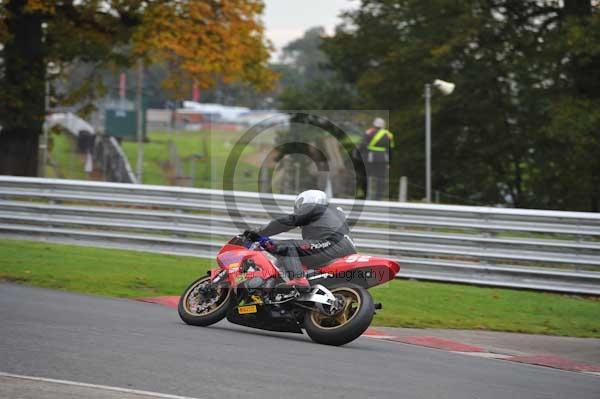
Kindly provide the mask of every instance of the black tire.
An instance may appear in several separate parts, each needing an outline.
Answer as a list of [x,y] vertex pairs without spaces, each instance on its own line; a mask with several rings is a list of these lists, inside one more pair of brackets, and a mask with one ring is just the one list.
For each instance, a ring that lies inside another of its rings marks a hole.
[[225,317],[233,299],[233,296],[230,289],[223,288],[218,292],[221,297],[224,293],[226,296],[224,299],[220,298],[214,309],[210,309],[210,311],[200,314],[190,309],[189,310],[188,298],[193,292],[196,287],[211,280],[209,276],[204,276],[191,283],[183,292],[179,300],[178,307],[178,312],[181,319],[187,324],[197,326],[208,326],[218,322]]
[[[349,283],[334,286],[329,289],[335,294],[340,294],[342,290],[355,293],[360,302],[351,317],[341,325],[325,327],[321,325],[317,319],[322,318],[319,312],[315,311],[307,312],[304,319],[304,327],[307,333],[313,341],[322,344],[338,346],[346,344],[354,340],[364,333],[370,325],[374,315],[375,309],[373,300],[367,289],[358,285]],[[330,319],[324,321],[332,321],[331,317]]]

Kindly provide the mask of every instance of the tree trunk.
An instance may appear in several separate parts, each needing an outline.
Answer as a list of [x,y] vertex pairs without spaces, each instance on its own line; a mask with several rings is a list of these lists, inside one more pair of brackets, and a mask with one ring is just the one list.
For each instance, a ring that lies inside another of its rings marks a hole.
[[26,0],[9,0],[6,7],[9,12],[7,24],[11,39],[6,43],[1,55],[4,60],[4,72],[0,82],[2,89],[0,96],[0,152],[0,174],[31,176],[36,176],[38,169],[38,148],[39,136],[43,131],[43,125],[45,114],[45,67],[42,22],[42,15],[24,11]]
[[0,175],[33,176],[38,176],[38,158],[39,134],[31,134],[31,131],[15,129],[10,129],[8,132],[3,130],[0,136]]

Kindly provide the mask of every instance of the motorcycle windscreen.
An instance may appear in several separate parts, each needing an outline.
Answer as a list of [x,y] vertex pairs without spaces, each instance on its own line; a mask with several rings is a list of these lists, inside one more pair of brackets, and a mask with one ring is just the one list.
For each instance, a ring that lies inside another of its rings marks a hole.
[[236,246],[232,246],[228,248],[227,244],[217,256],[217,262],[221,268],[228,268],[231,264],[238,263],[238,264],[242,261],[244,257],[248,255],[249,251],[244,248],[241,248]]
[[244,238],[239,236],[235,236],[224,245],[220,250],[218,254],[222,254],[228,252],[236,250],[243,250],[247,249],[247,242]]

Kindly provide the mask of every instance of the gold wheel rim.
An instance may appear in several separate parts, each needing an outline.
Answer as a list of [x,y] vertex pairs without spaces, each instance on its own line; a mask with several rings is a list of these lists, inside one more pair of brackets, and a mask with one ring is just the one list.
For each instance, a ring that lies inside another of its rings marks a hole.
[[344,297],[345,302],[343,310],[338,314],[334,316],[328,316],[316,311],[311,311],[310,315],[312,323],[320,328],[329,330],[343,327],[356,317],[362,303],[359,293],[354,289],[346,287],[341,287],[330,291],[335,295],[340,295]]
[[[192,286],[185,292],[183,300],[183,307],[186,313],[195,316],[206,316],[211,314],[215,312],[224,306],[232,291],[226,288],[221,288],[218,293],[218,298],[217,302],[211,305],[203,312],[199,313],[190,309],[190,296],[199,286],[204,285],[210,282],[210,277],[205,277]],[[194,308],[200,304],[200,300],[195,302]],[[225,295],[223,297],[224,291],[226,291]],[[200,296],[199,292],[196,296]]]

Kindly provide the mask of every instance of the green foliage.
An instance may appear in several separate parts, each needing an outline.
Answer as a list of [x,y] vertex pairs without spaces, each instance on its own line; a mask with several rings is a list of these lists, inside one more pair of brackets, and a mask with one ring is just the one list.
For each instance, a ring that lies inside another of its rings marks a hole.
[[340,80],[335,72],[329,68],[327,55],[321,49],[325,35],[325,30],[321,27],[307,29],[302,38],[293,41],[283,48],[282,59],[283,63],[278,66],[281,76],[280,85],[282,89],[277,98],[277,105],[283,110],[344,110],[353,108],[356,94],[352,86]]
[[139,62],[169,64],[163,83],[176,98],[181,98],[181,93],[189,93],[193,83],[203,89],[213,86],[218,79],[228,83],[242,82],[260,90],[269,89],[276,77],[267,66],[271,47],[265,36],[261,16],[264,6],[261,0],[196,1],[138,0],[124,0],[100,1],[8,0],[0,3],[0,124],[5,132],[0,137],[0,174],[36,175],[37,157],[30,155],[37,151],[37,138],[41,134],[45,111],[45,83],[54,78],[47,67],[52,63],[60,67],[62,76],[69,77],[74,70],[74,64],[82,65],[88,69],[87,77],[77,79],[78,85],[64,85],[63,104],[68,105],[83,102],[83,111],[88,112],[92,109],[89,99],[104,95],[102,72],[109,66],[128,67]]
[[307,30],[302,37],[291,42],[283,48],[282,55],[282,63],[289,65],[293,65],[298,74],[299,79],[296,83],[300,86],[317,79],[323,79],[333,74],[324,68],[327,61],[327,55],[320,49],[324,35],[326,30],[322,27],[315,27]]
[[287,110],[313,110],[317,109],[326,110],[345,110],[352,109],[355,101],[355,92],[351,85],[342,82],[332,77],[328,79],[318,79],[301,86],[292,85],[284,89],[277,99],[280,108]]
[[[586,1],[574,0],[545,2],[501,0],[479,0],[464,2],[446,0],[424,1],[412,0],[363,0],[360,8],[346,14],[346,21],[322,46],[338,76],[358,90],[355,105],[362,108],[391,110],[390,128],[397,133],[397,155],[393,161],[392,172],[397,175],[407,175],[412,183],[424,186],[424,109],[422,97],[424,84],[439,78],[456,83],[457,90],[447,98],[433,90],[433,187],[465,203],[502,204],[527,207],[598,211],[600,206],[600,135],[600,44],[600,13]],[[326,104],[328,98],[313,90],[314,101]],[[413,194],[413,198],[419,199],[422,193]]]

